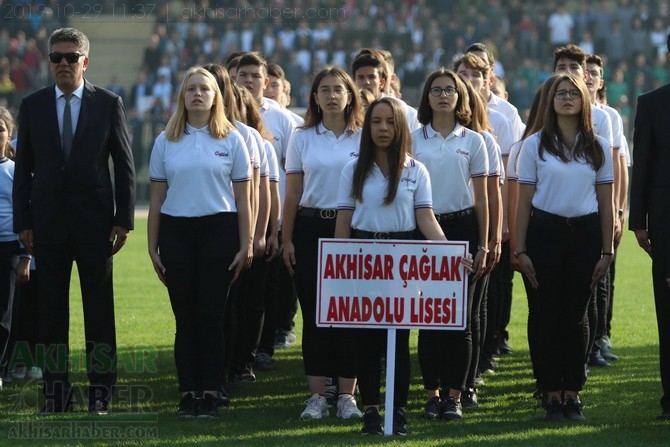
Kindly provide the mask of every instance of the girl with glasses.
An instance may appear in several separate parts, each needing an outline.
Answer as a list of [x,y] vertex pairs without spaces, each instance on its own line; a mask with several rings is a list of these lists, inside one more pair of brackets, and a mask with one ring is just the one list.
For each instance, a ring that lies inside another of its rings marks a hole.
[[358,158],[362,120],[361,102],[358,90],[348,74],[339,67],[326,67],[317,74],[312,85],[304,125],[293,134],[289,142],[286,163],[287,183],[282,226],[283,258],[289,272],[293,275],[303,317],[302,354],[310,397],[300,417],[304,419],[320,419],[329,415],[325,394],[326,380],[334,371],[338,374],[339,393],[336,415],[343,419],[359,419],[362,415],[353,396],[356,384],[356,367],[353,354],[357,346],[351,331],[344,329],[317,328],[316,323],[318,238],[334,237],[337,203],[337,189],[340,173],[348,161]]
[[[423,89],[418,110],[419,121],[425,126],[412,134],[413,155],[428,168],[432,187],[432,198],[434,211],[441,229],[449,240],[467,240],[474,260],[473,270],[469,277],[467,321],[471,322],[472,310],[476,285],[486,268],[489,221],[487,182],[489,163],[484,139],[480,134],[467,128],[473,118],[467,88],[462,79],[452,70],[441,68],[429,75]],[[461,395],[466,386],[466,379],[472,358],[473,344],[471,323],[462,331],[419,330],[418,353],[427,400],[425,411],[422,416],[427,419],[460,419],[462,415]]]
[[570,74],[558,74],[549,79],[552,83],[548,95],[548,102],[539,131],[524,140],[518,160],[518,199],[516,221],[515,256],[524,280],[529,306],[529,326],[543,329],[529,331],[529,344],[538,382],[544,391],[546,421],[585,420],[579,395],[585,381],[584,361],[587,350],[585,319],[593,288],[607,271],[613,252],[613,165],[609,142],[594,134],[587,88],[583,80]]

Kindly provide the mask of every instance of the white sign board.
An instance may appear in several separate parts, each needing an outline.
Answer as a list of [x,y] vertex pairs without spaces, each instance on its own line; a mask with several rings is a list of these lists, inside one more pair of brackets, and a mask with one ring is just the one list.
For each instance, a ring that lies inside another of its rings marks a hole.
[[322,327],[347,327],[372,328],[464,330],[467,323],[467,302],[468,276],[461,261],[468,253],[468,241],[434,241],[346,239],[319,239],[318,287],[316,325]]

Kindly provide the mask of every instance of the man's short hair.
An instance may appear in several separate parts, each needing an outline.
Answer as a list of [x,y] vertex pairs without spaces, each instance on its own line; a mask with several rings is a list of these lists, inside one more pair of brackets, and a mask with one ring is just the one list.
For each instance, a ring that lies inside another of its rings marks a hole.
[[372,52],[368,52],[365,50],[361,50],[352,63],[352,76],[355,77],[356,73],[359,68],[370,66],[370,67],[377,68],[382,79],[387,79],[388,77],[387,65],[382,56],[376,50],[369,50]]
[[283,69],[279,64],[273,63],[269,63],[267,66],[267,72],[268,76],[277,77],[275,78],[281,79],[285,79],[285,73]]
[[256,52],[249,52],[242,55],[239,60],[237,65],[238,69],[243,66],[252,65],[261,67],[262,71],[266,76],[268,73],[268,65],[264,57],[260,53]]
[[564,58],[574,61],[578,63],[583,67],[585,66],[586,54],[580,47],[574,44],[568,44],[568,45],[557,48],[554,51],[553,71],[557,70],[556,69],[557,63],[559,59]]
[[482,52],[486,54],[488,59],[488,64],[492,66],[494,65],[495,59],[493,54],[485,44],[480,42],[476,42],[467,47],[465,53],[476,52]]
[[49,39],[48,44],[48,50],[51,54],[53,44],[63,42],[74,43],[82,54],[88,56],[90,48],[90,44],[86,35],[82,32],[74,28],[61,28],[54,30]]
[[604,72],[604,64],[601,57],[595,54],[591,54],[586,57],[585,62],[587,64],[593,64],[597,65],[600,69],[600,73],[601,77],[603,76]]

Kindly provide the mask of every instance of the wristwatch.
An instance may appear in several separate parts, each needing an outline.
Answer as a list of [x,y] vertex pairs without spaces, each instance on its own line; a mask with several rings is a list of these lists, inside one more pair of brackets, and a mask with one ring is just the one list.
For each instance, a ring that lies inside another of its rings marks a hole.
[[624,211],[623,209],[619,209],[618,212],[618,217],[621,218],[624,216]]
[[525,250],[523,251],[517,251],[519,252],[515,251],[513,253],[516,258],[517,258],[522,255],[527,253],[526,252]]

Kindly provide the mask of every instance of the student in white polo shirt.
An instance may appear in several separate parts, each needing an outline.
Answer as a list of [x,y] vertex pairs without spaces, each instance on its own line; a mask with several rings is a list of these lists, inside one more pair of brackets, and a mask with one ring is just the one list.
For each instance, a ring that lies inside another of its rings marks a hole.
[[606,273],[613,254],[613,175],[612,155],[608,142],[595,134],[591,121],[592,113],[587,89],[583,79],[570,74],[558,74],[549,91],[550,104],[546,109],[542,129],[524,140],[518,162],[518,181],[519,189],[516,228],[516,255],[524,280],[529,306],[529,320],[541,330],[529,331],[529,336],[537,338],[528,344],[532,348],[536,375],[543,388],[545,399],[545,419],[554,422],[566,420],[585,421],[579,394],[585,382],[584,356],[587,350],[585,319],[592,290]]
[[[280,171],[279,183],[280,203],[282,209],[286,191],[286,172],[285,167],[288,144],[290,138],[296,127],[293,120],[287,111],[274,101],[264,97],[264,92],[269,82],[266,60],[257,52],[243,53],[237,61],[236,78],[237,83],[247,89],[258,104],[260,113],[264,123],[274,137],[273,145],[276,153]],[[275,318],[282,327],[278,329],[278,336],[282,336],[284,346],[290,345],[289,338],[292,333],[292,320],[297,304],[297,300],[293,285],[287,272],[279,258],[275,258],[270,264],[267,288],[278,305]],[[281,237],[281,221],[280,223],[280,239]]]
[[175,357],[181,397],[177,411],[177,417],[218,417],[217,395],[223,382],[224,361],[223,318],[228,289],[244,268],[249,266],[252,256],[251,212],[249,204],[251,165],[247,149],[242,137],[225,117],[222,97],[214,76],[204,68],[196,67],[186,71],[178,97],[177,110],[155,142],[150,159],[151,198],[148,219],[148,249],[156,274],[167,288],[176,322]]
[[[278,251],[278,233],[280,208],[278,182],[279,170],[274,149],[272,145],[272,135],[263,123],[257,104],[246,89],[237,86],[234,90],[241,119],[251,128],[266,156],[267,166],[261,164],[261,175],[267,175],[269,182],[269,217],[266,228],[257,227],[257,233],[266,232],[264,252],[261,246],[255,245],[255,256],[259,261],[256,272],[248,275],[242,298],[242,307],[246,309],[243,318],[236,321],[239,329],[234,365],[238,372],[236,379],[249,381],[255,378],[254,369],[267,371],[276,369],[273,358],[274,350],[274,323],[273,316],[276,303],[266,287],[272,269],[269,268],[276,259]],[[244,320],[247,324],[241,324]]]
[[354,396],[356,381],[356,366],[354,360],[356,345],[351,331],[344,329],[317,328],[315,320],[317,288],[318,238],[334,236],[337,204],[337,189],[340,173],[348,161],[358,158],[362,109],[356,87],[348,74],[340,67],[325,67],[317,74],[312,85],[304,124],[291,137],[286,161],[287,183],[283,214],[283,257],[287,268],[293,276],[303,317],[303,332],[302,343],[304,368],[311,397],[301,415],[305,419],[319,419],[328,415],[325,393],[326,377],[336,371],[339,376],[339,396],[337,404],[337,416],[346,419],[362,417]]
[[[417,227],[429,240],[442,240],[446,239],[433,214],[430,182],[426,168],[410,157],[411,139],[404,111],[400,103],[391,98],[380,98],[368,106],[361,138],[359,159],[347,164],[341,174],[337,204],[338,212],[335,236],[343,238],[369,238],[412,239]],[[358,329],[357,348],[359,360],[358,379],[361,398],[364,409],[362,435],[383,433],[380,414],[381,358],[385,354],[387,331],[376,329]],[[385,411],[393,411],[393,434],[407,435],[407,423],[405,415],[410,379],[409,330],[397,330],[396,351],[394,408]]]
[[[508,203],[509,209],[508,214],[509,218],[508,221],[510,233],[510,258],[509,263],[515,270],[519,269],[517,257],[513,254],[516,252],[516,213],[518,198],[518,181],[517,169],[518,157],[524,140],[542,128],[545,115],[539,111],[546,110],[548,102],[548,98],[551,87],[556,78],[552,77],[545,81],[536,93],[529,111],[529,115],[522,139],[514,143],[510,151],[506,173],[506,180],[508,184]],[[536,381],[536,385],[533,396],[537,398],[543,398],[542,386],[535,371],[535,366],[534,355],[537,350],[534,346],[530,348],[531,364],[533,371],[533,375]],[[528,320],[528,340],[529,344],[534,343],[537,339],[537,332],[543,329],[538,325],[536,321]]]
[[412,134],[413,151],[414,157],[425,165],[429,172],[432,185],[433,208],[440,226],[449,240],[469,240],[469,249],[474,258],[474,272],[469,276],[468,325],[464,331],[441,331],[419,330],[419,358],[427,400],[426,408],[422,417],[429,419],[458,419],[462,417],[461,394],[464,390],[472,354],[471,314],[476,285],[486,268],[489,216],[486,182],[489,166],[484,139],[481,135],[465,127],[472,118],[467,89],[462,79],[452,70],[441,68],[429,75],[422,91],[418,112],[423,127]]
[[493,353],[484,348],[491,348],[485,345],[487,330],[491,321],[497,321],[499,313],[497,308],[499,301],[490,304],[487,299],[490,288],[489,280],[500,259],[500,244],[502,229],[502,207],[501,186],[503,179],[503,175],[501,149],[492,133],[491,125],[488,119],[489,114],[483,100],[467,78],[462,78],[468,94],[472,117],[466,128],[476,132],[484,138],[489,166],[486,183],[489,217],[489,233],[488,250],[486,262],[486,273],[477,283],[471,313],[471,326],[473,351],[467,378],[465,391],[461,394],[461,403],[463,408],[474,408],[478,407],[477,393],[475,381],[480,372],[491,370],[493,362],[491,358]]

